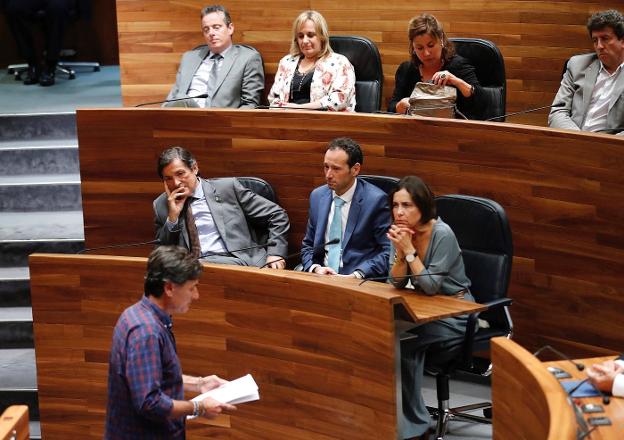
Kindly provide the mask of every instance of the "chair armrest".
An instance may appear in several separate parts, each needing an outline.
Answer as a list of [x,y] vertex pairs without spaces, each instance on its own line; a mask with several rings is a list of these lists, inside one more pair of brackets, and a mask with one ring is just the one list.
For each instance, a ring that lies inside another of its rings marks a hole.
[[[462,365],[470,365],[473,355],[473,351],[474,339],[477,327],[478,318],[481,312],[476,312],[469,315],[467,322],[466,332],[464,338],[462,352]],[[500,308],[510,306],[513,301],[511,298],[500,298],[495,300],[489,301],[481,304],[487,307],[486,311]]]

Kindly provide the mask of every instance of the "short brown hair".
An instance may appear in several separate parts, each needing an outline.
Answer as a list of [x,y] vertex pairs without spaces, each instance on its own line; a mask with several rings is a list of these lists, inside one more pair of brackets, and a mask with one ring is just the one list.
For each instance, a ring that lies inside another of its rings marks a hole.
[[588,21],[587,28],[591,38],[592,31],[599,31],[608,27],[612,29],[618,39],[624,38],[624,16],[618,10],[608,10],[604,11],[600,11],[593,14]]
[[439,40],[442,45],[442,56],[443,64],[445,64],[452,58],[455,53],[454,46],[448,39],[445,33],[442,25],[433,15],[427,14],[422,14],[412,18],[409,23],[408,29],[409,47],[409,52],[413,63],[418,66],[418,65],[422,64],[415,52],[413,46],[413,41],[415,37],[422,35],[427,34]]

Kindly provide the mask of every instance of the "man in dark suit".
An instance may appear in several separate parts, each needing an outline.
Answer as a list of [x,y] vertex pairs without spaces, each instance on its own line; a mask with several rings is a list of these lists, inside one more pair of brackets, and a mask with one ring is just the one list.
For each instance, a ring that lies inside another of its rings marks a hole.
[[[190,152],[180,147],[171,147],[160,154],[158,162],[158,174],[164,182],[165,192],[154,200],[156,237],[162,245],[180,245],[191,251],[194,256],[206,262],[252,266],[266,266],[278,269],[284,269],[287,250],[287,233],[289,229],[289,219],[284,209],[244,187],[235,178],[209,179],[200,178],[197,162]],[[267,246],[263,246],[256,228],[266,228],[268,232]]]
[[[167,96],[167,100],[197,96],[207,93],[208,97],[182,101],[189,107],[254,108],[259,105],[264,86],[264,73],[261,55],[255,49],[245,46],[231,44],[234,27],[228,12],[222,5],[204,7],[201,12],[201,27],[207,46],[202,46],[187,52],[183,55],[176,78],[176,82]],[[165,102],[164,106],[178,104]]]
[[624,16],[616,10],[596,12],[588,21],[587,28],[594,45],[595,53],[574,56],[569,60],[558,92],[553,102],[548,121],[550,127],[624,135],[624,71]]
[[[329,143],[324,160],[325,177],[327,184],[317,188],[310,194],[310,206],[306,233],[302,243],[302,258],[303,270],[320,274],[353,276],[358,278],[382,276],[387,276],[390,242],[386,235],[391,223],[390,210],[386,193],[374,185],[357,178],[363,162],[363,154],[359,145],[350,138],[337,138]],[[338,243],[324,246],[324,244],[333,240]]]

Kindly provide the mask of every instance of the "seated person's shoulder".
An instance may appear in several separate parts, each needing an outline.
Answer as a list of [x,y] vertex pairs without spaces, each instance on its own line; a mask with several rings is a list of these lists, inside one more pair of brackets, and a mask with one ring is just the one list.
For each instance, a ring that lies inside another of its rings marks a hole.
[[384,191],[374,184],[368,182],[362,179],[358,179],[358,185],[362,185],[363,189],[366,193],[368,197],[371,197],[375,199],[381,199],[387,201],[388,196],[385,191]]
[[588,66],[597,61],[597,57],[595,53],[585,53],[587,54],[574,55],[569,59],[567,64],[567,68],[573,71],[581,71],[585,70]]
[[261,58],[259,51],[251,46],[238,44],[234,44],[236,45],[233,45],[233,49],[237,49],[239,58],[240,57],[251,58]]

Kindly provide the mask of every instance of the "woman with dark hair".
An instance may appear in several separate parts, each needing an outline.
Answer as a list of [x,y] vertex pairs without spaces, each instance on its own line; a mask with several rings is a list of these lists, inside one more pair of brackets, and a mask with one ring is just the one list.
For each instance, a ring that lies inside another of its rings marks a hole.
[[[397,288],[413,289],[429,295],[442,294],[474,301],[469,289],[471,284],[465,273],[461,251],[452,229],[436,215],[435,198],[428,186],[417,176],[407,176],[400,181],[396,190],[389,195],[393,221],[388,233],[392,246],[390,256],[390,282]],[[430,420],[421,391],[426,352],[428,356],[427,364],[435,365],[436,355],[442,353],[444,344],[463,339],[466,329],[467,315],[428,323],[409,331],[416,336],[401,342],[402,374],[403,418],[400,422],[405,438],[426,438]]]
[[448,39],[441,24],[434,16],[427,14],[422,14],[411,19],[408,27],[409,49],[411,60],[402,63],[397,70],[395,76],[395,88],[388,108],[389,112],[406,113],[409,108],[409,98],[418,82],[429,82],[441,86],[451,86],[457,88],[457,109],[469,119],[473,119],[472,114],[480,95],[482,91],[473,66],[464,58],[456,54],[452,43]]

